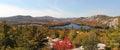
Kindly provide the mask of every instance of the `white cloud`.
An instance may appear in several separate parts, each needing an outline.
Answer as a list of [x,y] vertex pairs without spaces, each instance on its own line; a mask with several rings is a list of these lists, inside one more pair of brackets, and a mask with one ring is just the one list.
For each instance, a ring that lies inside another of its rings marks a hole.
[[52,9],[40,10],[30,10],[26,9],[28,10],[20,8],[14,6],[6,5],[0,5],[0,15],[1,17],[5,17],[17,15],[30,15],[35,17],[36,16],[43,16],[47,15],[55,17],[63,17],[66,13],[63,11],[59,9],[55,8],[56,9]]
[[26,10],[22,9],[16,7],[5,5],[0,5],[0,16],[9,16],[21,14],[22,12],[26,12],[24,11]]
[[34,17],[39,16],[45,16],[46,15],[60,18],[63,17],[61,18],[74,17],[81,17],[82,15],[82,17],[86,16],[90,16],[102,13],[102,14],[106,14],[110,12],[109,11],[105,9],[105,10],[98,9],[89,11],[87,12],[81,12],[77,13],[67,12],[59,8],[55,7],[48,9],[42,10],[40,9],[36,10],[32,10],[20,8],[13,6],[8,5],[0,4],[0,17],[7,17],[17,15],[30,15]]

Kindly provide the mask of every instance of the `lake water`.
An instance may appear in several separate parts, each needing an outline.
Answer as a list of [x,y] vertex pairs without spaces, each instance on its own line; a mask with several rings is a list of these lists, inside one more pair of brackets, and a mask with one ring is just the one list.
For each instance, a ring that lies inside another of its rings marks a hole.
[[67,24],[69,25],[59,26],[55,26],[55,28],[71,28],[78,29],[82,28],[87,29],[93,29],[98,30],[103,28],[97,28],[85,25],[81,25],[73,24]]
[[73,28],[78,29],[82,27],[83,28],[88,29],[92,28],[90,26],[82,25],[72,24],[68,24],[70,25],[59,26],[55,26],[55,28]]

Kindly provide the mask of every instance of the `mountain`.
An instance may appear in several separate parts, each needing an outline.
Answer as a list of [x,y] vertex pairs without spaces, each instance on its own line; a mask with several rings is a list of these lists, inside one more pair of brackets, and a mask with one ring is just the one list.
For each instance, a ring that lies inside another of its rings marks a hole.
[[117,19],[114,19],[117,17],[113,17],[105,15],[95,15],[90,17],[86,17],[72,18],[55,18],[51,16],[46,16],[34,17],[30,16],[16,15],[17,16],[13,16],[4,18],[0,18],[0,21],[6,21],[8,23],[15,24],[19,25],[17,24],[38,24],[49,25],[53,24],[51,25],[57,25],[69,23],[81,24],[86,25],[94,26],[98,26],[109,25],[109,24],[114,22],[115,23],[114,21],[116,20],[117,22]]
[[42,16],[40,17],[34,17],[35,20],[47,21],[56,21],[60,20],[60,19],[52,17],[53,16]]
[[94,15],[94,16],[83,18],[79,19],[79,18],[75,20],[72,21],[72,23],[78,24],[82,25],[80,24],[84,25],[87,25],[95,27],[102,27],[100,26],[107,27],[116,27],[117,26],[119,21],[118,17],[113,17],[105,15]]
[[23,20],[32,19],[32,16],[28,16],[16,15],[18,16],[13,16],[0,19],[1,20],[12,21],[16,21]]
[[93,21],[100,22],[105,21],[111,18],[110,16],[104,15],[96,15],[94,16],[90,16],[92,17],[88,18],[89,21]]
[[21,15],[17,15],[15,16],[8,17],[4,18],[0,18],[0,21],[7,21],[5,22],[14,24],[23,23],[34,23],[32,22],[36,23],[43,22],[56,21],[60,21],[60,19],[49,16],[44,16],[38,17],[26,16]]
[[26,23],[30,23],[32,20],[33,19],[32,16],[25,16],[21,15],[17,15],[15,16],[8,17],[4,18],[1,18],[0,21],[7,21],[5,22],[13,24],[25,22]]

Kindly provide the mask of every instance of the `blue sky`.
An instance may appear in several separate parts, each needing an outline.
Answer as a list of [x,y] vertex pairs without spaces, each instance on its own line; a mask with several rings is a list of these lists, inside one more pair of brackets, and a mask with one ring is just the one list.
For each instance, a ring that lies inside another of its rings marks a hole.
[[0,16],[2,17],[6,17],[16,15],[30,15],[35,17],[38,16],[42,16],[47,15],[60,18],[63,17],[61,18],[66,17],[64,18],[69,17],[83,17],[95,15],[99,14],[103,14],[111,16],[116,16],[120,15],[120,9],[119,11],[120,7],[120,0],[0,0]]

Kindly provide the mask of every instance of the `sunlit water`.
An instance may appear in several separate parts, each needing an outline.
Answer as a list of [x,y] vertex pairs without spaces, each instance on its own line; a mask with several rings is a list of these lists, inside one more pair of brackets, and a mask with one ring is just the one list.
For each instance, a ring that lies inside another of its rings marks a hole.
[[91,27],[86,25],[82,25],[72,24],[68,24],[70,25],[59,26],[55,26],[55,28],[71,28],[80,29],[78,28],[90,29]]
[[90,26],[84,25],[71,24],[67,25],[61,26],[55,26],[55,28],[71,28],[78,29],[82,28],[87,29],[93,29],[98,30],[103,28],[94,28]]

